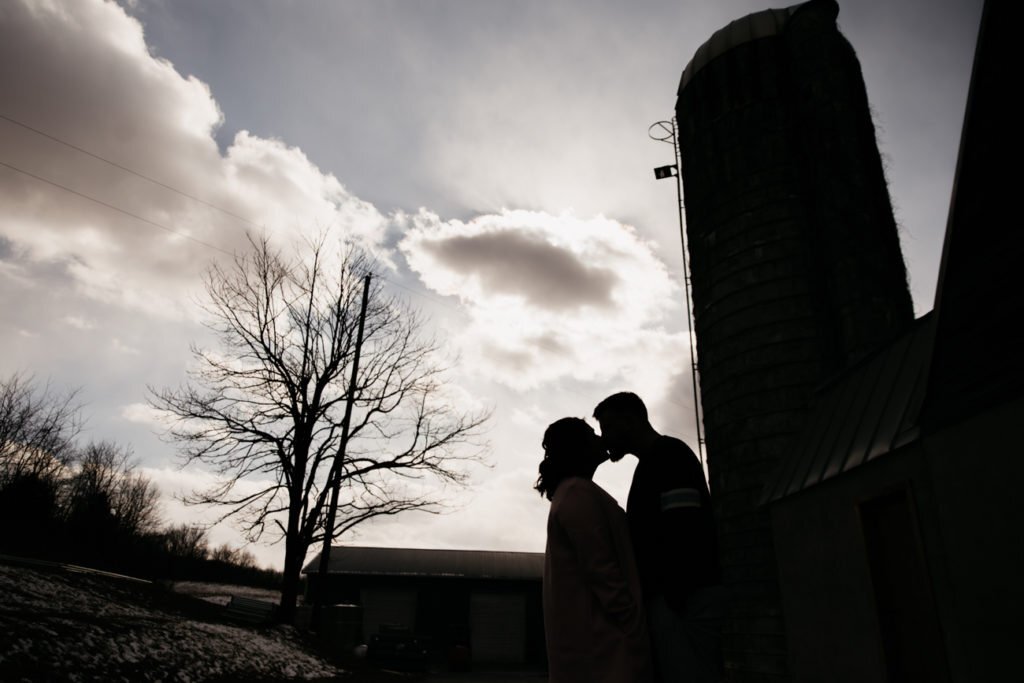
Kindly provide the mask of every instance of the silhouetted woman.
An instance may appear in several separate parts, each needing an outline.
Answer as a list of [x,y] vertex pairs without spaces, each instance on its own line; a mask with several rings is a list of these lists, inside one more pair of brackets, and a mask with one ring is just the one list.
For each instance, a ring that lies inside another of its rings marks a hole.
[[652,680],[651,659],[639,583],[624,512],[610,495],[592,481],[593,472],[608,456],[594,430],[582,419],[564,418],[549,426],[543,438],[544,457],[535,489],[551,500],[547,529],[543,596],[550,683],[642,683]]

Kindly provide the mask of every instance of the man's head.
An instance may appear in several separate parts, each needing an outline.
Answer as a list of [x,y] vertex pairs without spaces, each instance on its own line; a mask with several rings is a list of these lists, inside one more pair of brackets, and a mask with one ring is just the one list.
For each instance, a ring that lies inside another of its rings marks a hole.
[[647,409],[643,402],[636,394],[629,392],[621,392],[609,396],[598,404],[594,411],[594,416],[601,428],[601,438],[610,455],[610,459],[614,462],[620,460],[626,453],[635,453],[640,439],[653,431],[649,423]]

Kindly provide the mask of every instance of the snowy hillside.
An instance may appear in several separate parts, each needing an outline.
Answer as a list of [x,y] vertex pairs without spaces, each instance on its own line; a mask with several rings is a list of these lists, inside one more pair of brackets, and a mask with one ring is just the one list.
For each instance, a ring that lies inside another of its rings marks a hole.
[[212,603],[174,594],[151,585],[97,576],[0,565],[0,680],[135,681],[276,680],[330,680],[343,673],[303,647],[297,633],[290,627],[251,629],[220,622],[218,608]]

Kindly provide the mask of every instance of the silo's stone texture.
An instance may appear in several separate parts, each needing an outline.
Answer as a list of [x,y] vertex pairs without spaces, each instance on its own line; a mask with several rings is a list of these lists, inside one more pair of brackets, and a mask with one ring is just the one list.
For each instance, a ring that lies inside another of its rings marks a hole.
[[906,329],[913,319],[913,307],[861,72],[854,51],[836,28],[837,5],[830,0],[814,0],[788,10],[770,10],[741,19],[715,34],[683,75],[676,108],[685,198],[701,388],[711,486],[718,521],[723,574],[735,597],[724,641],[730,681],[783,680],[786,676],[786,650],[769,516],[760,505],[763,481],[791,450],[815,387]]

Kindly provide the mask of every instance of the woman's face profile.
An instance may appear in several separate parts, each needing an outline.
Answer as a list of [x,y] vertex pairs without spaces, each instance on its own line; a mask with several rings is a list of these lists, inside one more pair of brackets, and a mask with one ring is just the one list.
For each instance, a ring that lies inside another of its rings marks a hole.
[[598,436],[592,427],[588,424],[585,432],[585,436],[580,444],[582,453],[586,460],[596,465],[599,465],[608,459],[609,455],[606,449],[605,445],[600,436]]

